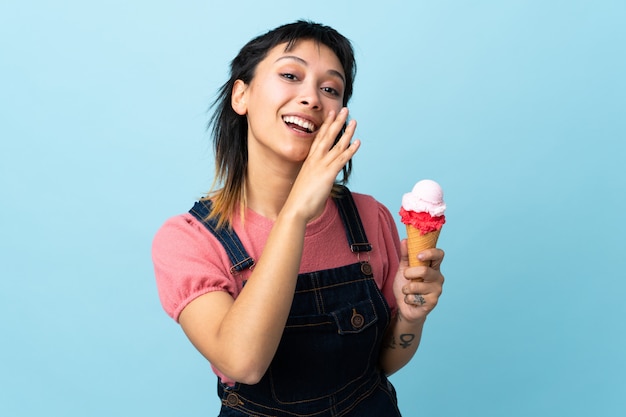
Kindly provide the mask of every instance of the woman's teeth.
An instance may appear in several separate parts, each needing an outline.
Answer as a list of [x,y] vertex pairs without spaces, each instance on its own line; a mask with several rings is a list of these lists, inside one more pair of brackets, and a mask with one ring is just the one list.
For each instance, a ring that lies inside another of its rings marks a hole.
[[290,124],[295,125],[301,128],[310,133],[314,131],[315,129],[315,125],[311,122],[307,120],[294,116],[286,116],[284,117],[283,118],[284,122]]

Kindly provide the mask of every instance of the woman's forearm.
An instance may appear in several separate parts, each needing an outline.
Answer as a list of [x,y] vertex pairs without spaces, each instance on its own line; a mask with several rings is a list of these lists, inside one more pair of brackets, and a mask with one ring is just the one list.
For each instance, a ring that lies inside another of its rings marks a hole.
[[403,319],[400,313],[397,313],[389,325],[382,347],[380,357],[380,365],[385,374],[390,375],[399,370],[409,362],[416,352],[420,342],[425,319],[416,323],[410,323]]

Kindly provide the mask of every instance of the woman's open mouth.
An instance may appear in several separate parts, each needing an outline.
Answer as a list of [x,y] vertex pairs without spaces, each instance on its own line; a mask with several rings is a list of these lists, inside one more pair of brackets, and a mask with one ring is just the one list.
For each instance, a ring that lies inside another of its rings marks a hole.
[[295,130],[305,133],[311,133],[316,132],[317,128],[314,123],[308,120],[295,116],[283,116],[283,121],[290,127]]

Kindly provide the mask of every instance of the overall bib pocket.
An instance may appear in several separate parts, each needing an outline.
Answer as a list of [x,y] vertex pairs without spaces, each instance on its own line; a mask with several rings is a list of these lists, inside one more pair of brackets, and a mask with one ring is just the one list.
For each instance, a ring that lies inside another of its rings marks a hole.
[[377,341],[380,337],[378,327],[374,325],[378,320],[376,310],[371,300],[367,299],[326,314],[310,316],[294,316],[289,319],[277,352],[268,372],[272,393],[276,401],[287,404],[315,400],[332,395],[366,375],[372,363],[378,362],[372,355],[378,354]]

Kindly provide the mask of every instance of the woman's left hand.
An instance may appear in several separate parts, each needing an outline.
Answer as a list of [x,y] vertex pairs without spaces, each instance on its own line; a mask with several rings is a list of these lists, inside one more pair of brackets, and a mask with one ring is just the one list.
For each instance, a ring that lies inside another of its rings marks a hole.
[[444,278],[440,271],[440,267],[444,257],[444,251],[437,248],[424,250],[417,255],[421,261],[430,261],[430,266],[420,266],[410,267],[408,261],[408,252],[406,238],[401,243],[401,254],[400,265],[394,281],[394,292],[397,302],[399,313],[405,321],[418,323],[424,321],[426,317],[436,306],[442,291]]

